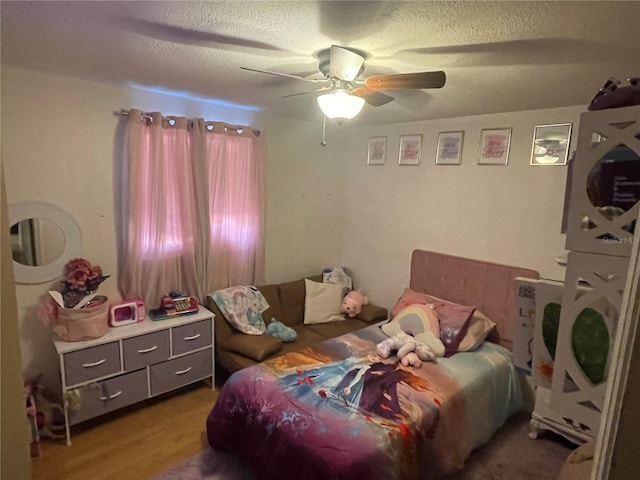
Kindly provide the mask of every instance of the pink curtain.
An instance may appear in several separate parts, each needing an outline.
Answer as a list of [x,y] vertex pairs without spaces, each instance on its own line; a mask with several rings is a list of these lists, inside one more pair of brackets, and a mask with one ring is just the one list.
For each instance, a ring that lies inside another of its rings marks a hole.
[[262,283],[264,274],[264,157],[263,144],[248,127],[240,135],[236,129],[227,129],[224,124],[207,122],[202,119],[190,121],[181,117],[164,117],[159,113],[144,114],[135,108],[129,112],[127,126],[128,148],[124,179],[120,236],[119,287],[124,298],[141,297],[151,309],[159,305],[161,297],[172,290],[186,291],[203,301],[205,295],[213,290],[233,285]]

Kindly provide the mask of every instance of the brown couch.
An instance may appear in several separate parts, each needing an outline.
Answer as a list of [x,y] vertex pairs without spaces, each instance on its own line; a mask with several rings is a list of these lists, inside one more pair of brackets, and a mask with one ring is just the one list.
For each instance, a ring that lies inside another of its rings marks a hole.
[[[258,336],[241,333],[232,327],[226,320],[211,297],[206,296],[206,307],[215,314],[215,336],[216,362],[229,373],[231,373],[270,358],[307,347],[331,338],[359,329],[388,318],[386,309],[372,304],[363,306],[361,313],[356,318],[347,318],[343,321],[321,324],[304,325],[305,291],[305,283],[303,279],[290,282],[257,287],[264,296],[270,307],[262,315],[267,326],[273,318],[294,329],[298,338],[292,342],[285,342],[275,337],[266,334]],[[317,282],[322,282],[322,275],[307,278]]]

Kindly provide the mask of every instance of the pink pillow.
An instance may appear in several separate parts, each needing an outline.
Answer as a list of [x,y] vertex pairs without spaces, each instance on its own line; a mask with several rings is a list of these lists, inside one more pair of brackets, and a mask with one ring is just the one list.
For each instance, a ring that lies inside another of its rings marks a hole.
[[429,303],[429,299],[427,295],[414,291],[409,288],[406,288],[400,297],[396,302],[391,311],[391,318],[395,317],[399,311],[406,307],[414,304],[418,304],[425,305]]
[[398,300],[392,309],[392,317],[405,307],[413,304],[432,305],[439,318],[440,328],[440,338],[445,346],[445,356],[450,356],[457,352],[459,346],[466,334],[469,322],[475,310],[474,306],[466,306],[457,304],[425,294],[420,293],[407,288]]

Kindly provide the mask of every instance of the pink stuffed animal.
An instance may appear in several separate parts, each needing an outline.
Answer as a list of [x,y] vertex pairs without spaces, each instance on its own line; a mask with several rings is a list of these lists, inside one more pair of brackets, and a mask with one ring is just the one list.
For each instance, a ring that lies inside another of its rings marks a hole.
[[368,298],[361,291],[352,290],[344,297],[342,303],[341,308],[341,312],[347,314],[348,317],[352,318],[357,316],[361,311],[363,305],[367,305],[369,302]]

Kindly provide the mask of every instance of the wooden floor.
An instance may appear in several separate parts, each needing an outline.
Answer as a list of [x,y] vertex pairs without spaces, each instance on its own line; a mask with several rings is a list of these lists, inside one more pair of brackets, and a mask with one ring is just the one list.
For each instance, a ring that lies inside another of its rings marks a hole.
[[65,440],[41,439],[42,457],[32,458],[32,480],[113,480],[143,480],[148,479],[202,450],[206,444],[205,431],[205,419],[218,397],[219,387],[214,391],[204,381],[171,393],[73,427],[71,431],[72,446],[67,446]]

